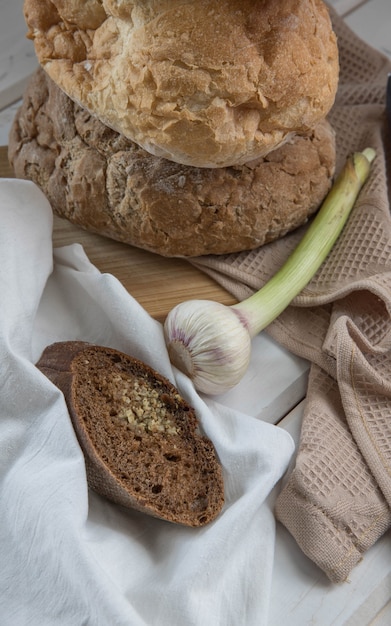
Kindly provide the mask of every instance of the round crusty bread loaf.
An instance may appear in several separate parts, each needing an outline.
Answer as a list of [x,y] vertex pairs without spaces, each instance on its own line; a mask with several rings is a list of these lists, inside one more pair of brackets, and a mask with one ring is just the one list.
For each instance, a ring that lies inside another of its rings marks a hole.
[[294,133],[306,132],[327,115],[334,101],[338,82],[338,50],[327,7],[321,0],[141,0],[125,2],[117,0],[25,0],[25,16],[39,61],[52,79],[73,99],[109,126],[155,155],[187,165],[212,168],[244,163],[264,155],[283,143]]
[[267,156],[247,165],[216,169],[194,168],[152,156],[134,143],[107,127],[71,100],[39,69],[32,79],[24,95],[24,101],[15,118],[9,139],[9,159],[17,177],[30,179],[39,185],[49,200],[55,213],[88,230],[166,256],[194,256],[235,252],[255,248],[282,236],[302,224],[318,208],[331,185],[335,162],[335,136],[330,125],[324,120],[307,136],[298,136]]

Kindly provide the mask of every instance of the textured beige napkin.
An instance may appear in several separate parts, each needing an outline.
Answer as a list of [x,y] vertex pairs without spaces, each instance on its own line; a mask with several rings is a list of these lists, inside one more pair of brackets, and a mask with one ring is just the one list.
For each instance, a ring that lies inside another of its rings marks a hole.
[[[311,282],[284,313],[267,330],[281,345],[312,362],[300,443],[295,469],[277,501],[276,515],[292,534],[303,551],[320,566],[333,583],[344,581],[366,551],[391,525],[391,229],[387,188],[387,157],[389,137],[385,113],[386,76],[391,70],[391,62],[360,40],[335,13],[331,13],[339,44],[341,71],[338,95],[330,117],[337,134],[337,172],[349,153],[370,146],[376,149],[377,155],[369,180],[362,191],[346,228],[331,254]],[[240,300],[260,288],[282,263],[302,235],[304,227],[284,239],[252,252],[194,259],[195,265],[212,276]]]

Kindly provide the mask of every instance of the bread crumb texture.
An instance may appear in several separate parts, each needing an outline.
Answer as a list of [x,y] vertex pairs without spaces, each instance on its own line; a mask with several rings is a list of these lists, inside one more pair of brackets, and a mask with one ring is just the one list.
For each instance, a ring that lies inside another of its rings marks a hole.
[[305,135],[297,135],[266,156],[240,166],[208,169],[181,165],[160,157],[154,157],[136,144],[102,123],[85,109],[72,101],[40,68],[33,77],[24,94],[24,101],[15,118],[9,138],[9,159],[17,177],[29,179],[38,184],[47,197],[55,213],[88,230],[168,257],[192,257],[208,254],[224,254],[257,248],[286,234],[304,223],[319,207],[331,185],[335,167],[335,135],[329,123],[324,119]]
[[85,0],[25,0],[24,11],[30,37],[34,42],[37,57],[47,73],[67,94],[106,124],[152,153],[180,163],[197,167],[220,167],[241,164],[264,155],[283,143],[295,133],[308,131],[327,115],[335,99],[339,70],[337,43],[326,5],[320,0],[183,0]]
[[[110,407],[110,415],[119,419],[124,419],[138,431],[143,430],[150,433],[159,432],[167,434],[177,434],[177,428],[168,411],[166,405],[159,397],[159,392],[147,385],[145,380],[141,380],[135,376],[130,376],[122,372],[108,373],[104,380],[98,380],[93,376],[87,377],[87,383],[90,388],[95,385]],[[90,361],[86,360],[87,366]]]
[[219,514],[224,502],[224,493],[222,471],[212,442],[199,432],[199,425],[193,409],[189,406],[170,382],[142,362],[115,350],[82,342],[61,342],[47,347],[37,365],[64,393],[74,427],[85,456],[88,481],[91,488],[115,502],[172,522],[193,526],[201,526],[209,522]]

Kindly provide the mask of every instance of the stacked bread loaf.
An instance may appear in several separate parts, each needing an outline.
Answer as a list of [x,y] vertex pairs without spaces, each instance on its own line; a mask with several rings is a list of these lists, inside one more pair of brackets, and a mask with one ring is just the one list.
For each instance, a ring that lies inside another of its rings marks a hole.
[[25,17],[41,67],[27,89],[23,105],[17,115],[10,136],[10,160],[17,176],[35,180],[47,195],[55,212],[90,230],[168,256],[190,256],[227,253],[258,247],[301,225],[317,209],[331,184],[335,162],[334,134],[326,118],[334,102],[338,83],[338,50],[327,7],[321,0],[200,0],[86,0],[25,0]]

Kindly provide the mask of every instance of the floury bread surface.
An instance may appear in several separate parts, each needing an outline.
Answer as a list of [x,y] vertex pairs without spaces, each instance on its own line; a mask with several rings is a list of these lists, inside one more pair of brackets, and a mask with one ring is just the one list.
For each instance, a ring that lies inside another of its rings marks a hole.
[[25,0],[25,16],[38,58],[47,73],[69,96],[106,124],[155,155],[196,167],[220,167],[244,163],[264,155],[283,143],[294,134],[308,131],[327,115],[334,101],[338,80],[338,49],[326,5],[320,0],[102,0]]
[[221,254],[253,249],[282,236],[305,222],[318,208],[331,185],[335,164],[335,139],[333,130],[327,121],[322,121],[306,136],[297,136],[265,157],[246,165],[223,168],[195,168],[150,155],[136,144],[112,130],[67,97],[40,68],[25,91],[24,102],[15,118],[9,139],[9,158],[17,177],[30,179],[37,183],[49,199],[55,213],[88,230],[166,256],[188,257],[209,254]]
[[176,388],[166,379],[142,362],[116,350],[79,341],[53,343],[45,349],[37,366],[64,394],[74,428],[85,457],[88,482],[92,489],[117,503],[165,520],[194,527],[202,526],[214,519],[220,512],[224,502],[222,471],[211,441],[198,432],[198,422],[194,411],[179,394]]

